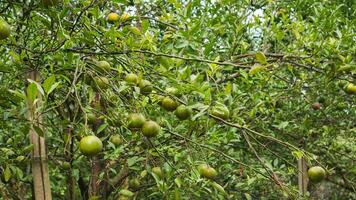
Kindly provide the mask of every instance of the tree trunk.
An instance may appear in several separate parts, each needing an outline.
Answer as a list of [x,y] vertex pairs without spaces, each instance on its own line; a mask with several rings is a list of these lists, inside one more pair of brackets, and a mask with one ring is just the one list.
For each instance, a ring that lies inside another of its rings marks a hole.
[[[34,195],[36,200],[52,200],[48,168],[48,160],[46,151],[45,140],[44,136],[41,136],[35,131],[34,127],[38,127],[38,128],[42,129],[42,119],[40,113],[36,112],[36,110],[41,104],[41,98],[39,95],[38,98],[39,100],[35,103],[29,99],[27,103],[28,107],[28,121],[32,123],[29,132],[30,141],[33,146],[32,157],[32,171],[33,179]],[[33,71],[28,73],[28,78],[38,82],[40,78],[38,71]]]

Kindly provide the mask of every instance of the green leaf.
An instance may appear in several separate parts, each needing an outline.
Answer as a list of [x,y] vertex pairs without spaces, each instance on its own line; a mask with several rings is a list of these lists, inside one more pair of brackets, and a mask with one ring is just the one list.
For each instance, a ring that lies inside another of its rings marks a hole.
[[9,165],[6,165],[6,168],[3,173],[4,178],[5,182],[8,182],[10,179],[12,175]]
[[249,74],[252,75],[254,75],[261,71],[263,71],[266,67],[267,66],[255,65],[249,70]]
[[41,85],[37,82],[33,80],[29,79],[28,80],[31,84],[34,83],[35,84],[37,89],[40,93],[40,94],[44,95],[44,91]]
[[174,179],[176,180],[174,180],[176,184],[179,188],[182,186],[182,180],[178,177],[176,178]]
[[55,76],[53,75],[49,77],[44,81],[44,83],[42,85],[44,89],[44,90],[47,94],[48,92],[51,87],[55,82]]
[[33,125],[33,127],[37,134],[42,137],[44,136],[44,134],[43,130],[39,127],[35,125]]
[[97,133],[99,133],[103,131],[108,125],[107,123],[102,123],[104,124],[100,125],[97,131]]
[[211,182],[211,185],[218,191],[225,194],[226,193],[223,187],[219,184],[215,182]]
[[263,65],[267,64],[267,60],[265,55],[263,55],[265,54],[261,52],[257,52],[256,55],[256,59],[259,63]]
[[31,102],[32,102],[36,99],[38,92],[37,87],[35,83],[30,83],[28,86],[26,92],[27,90],[27,99]]
[[124,196],[130,197],[134,196],[134,193],[129,190],[125,189],[121,189],[123,190],[120,190],[120,194]]
[[252,198],[250,194],[246,193],[244,193],[246,200],[252,200]]

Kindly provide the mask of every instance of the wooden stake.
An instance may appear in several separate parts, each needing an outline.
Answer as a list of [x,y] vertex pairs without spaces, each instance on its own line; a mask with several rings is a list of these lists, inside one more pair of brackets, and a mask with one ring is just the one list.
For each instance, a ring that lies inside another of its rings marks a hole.
[[[32,169],[34,193],[35,200],[52,200],[48,168],[48,160],[46,151],[45,140],[44,136],[40,136],[33,127],[34,126],[38,127],[43,130],[41,125],[42,119],[40,113],[36,112],[37,108],[41,106],[41,98],[39,95],[38,98],[39,100],[35,103],[29,99],[27,103],[28,109],[28,121],[32,123],[29,132],[30,141],[33,145],[32,158]],[[35,81],[39,81],[40,79],[39,73],[37,71],[33,71],[28,73],[28,78]]]

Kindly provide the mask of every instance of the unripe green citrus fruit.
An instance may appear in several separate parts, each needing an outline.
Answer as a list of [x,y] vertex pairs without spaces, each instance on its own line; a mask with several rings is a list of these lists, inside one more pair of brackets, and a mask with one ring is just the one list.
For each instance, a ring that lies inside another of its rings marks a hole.
[[68,162],[66,161],[62,163],[62,165],[63,169],[68,170],[71,168],[71,164]]
[[143,124],[142,129],[142,134],[147,137],[153,137],[159,134],[160,130],[160,127],[156,122],[152,121],[147,121]]
[[129,114],[128,119],[128,128],[133,129],[138,128],[142,128],[142,127],[144,124],[146,120],[146,119],[142,114],[138,113],[131,113],[133,114]]
[[116,146],[118,146],[118,145],[122,144],[122,140],[120,135],[114,135],[110,137],[109,141],[112,143]]
[[153,88],[152,84],[150,84],[152,83],[146,80],[141,80],[139,84],[140,92],[141,94],[146,95],[150,94],[152,92]]
[[10,26],[7,22],[0,18],[0,40],[2,40],[8,38],[10,36],[11,30]]
[[322,167],[318,166],[314,166],[314,167],[309,168],[308,172],[308,176],[311,181],[315,182],[319,182],[323,180],[326,176],[326,172],[325,171]]
[[351,83],[350,83],[346,85],[344,89],[346,93],[351,94],[356,94],[356,85],[355,85]]
[[164,97],[161,102],[162,107],[166,110],[169,111],[173,111],[178,107],[178,103],[169,97]]
[[89,156],[93,156],[98,154],[102,149],[103,145],[101,140],[97,137],[92,135],[90,136],[86,136],[82,138],[79,145],[79,149],[83,155]]
[[138,76],[136,74],[130,73],[126,75],[124,79],[129,85],[136,85],[138,81]]
[[96,86],[101,89],[103,90],[108,88],[109,84],[109,80],[105,77],[101,76],[96,76],[98,77],[94,77],[94,80],[96,84],[95,86]]
[[188,119],[190,118],[192,114],[192,110],[188,107],[184,105],[179,105],[181,106],[178,106],[174,113],[178,119],[183,120]]
[[230,114],[230,112],[228,108],[224,105],[223,104],[219,104],[215,106],[210,110],[210,114],[214,116],[218,117],[225,120],[229,118]]
[[206,164],[202,164],[198,166],[198,170],[201,176],[205,178],[212,179],[213,179],[217,176],[217,172],[214,168],[209,166]]
[[97,70],[101,73],[108,72],[112,69],[111,68],[110,64],[106,61],[100,61],[96,62],[96,64]]

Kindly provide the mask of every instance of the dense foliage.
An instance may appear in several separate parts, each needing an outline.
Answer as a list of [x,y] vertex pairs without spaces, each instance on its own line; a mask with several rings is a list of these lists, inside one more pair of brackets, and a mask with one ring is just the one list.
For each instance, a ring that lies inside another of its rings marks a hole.
[[[33,196],[32,187],[31,153],[34,148],[29,139],[29,132],[34,131],[45,138],[48,158],[52,199],[298,199],[356,199],[356,92],[353,84],[356,84],[356,2],[348,0],[321,1],[311,0],[279,1],[267,0],[88,0],[0,0],[0,154],[0,199],[28,199]],[[302,196],[298,190],[298,175],[297,160],[304,157],[308,166],[322,166],[326,171],[326,178],[320,183],[309,182],[309,192]],[[79,143],[87,135],[96,135],[102,142],[96,140],[93,148],[89,140]],[[31,106],[35,106],[34,117],[30,117]],[[39,79],[30,78],[33,73],[40,75]]]

